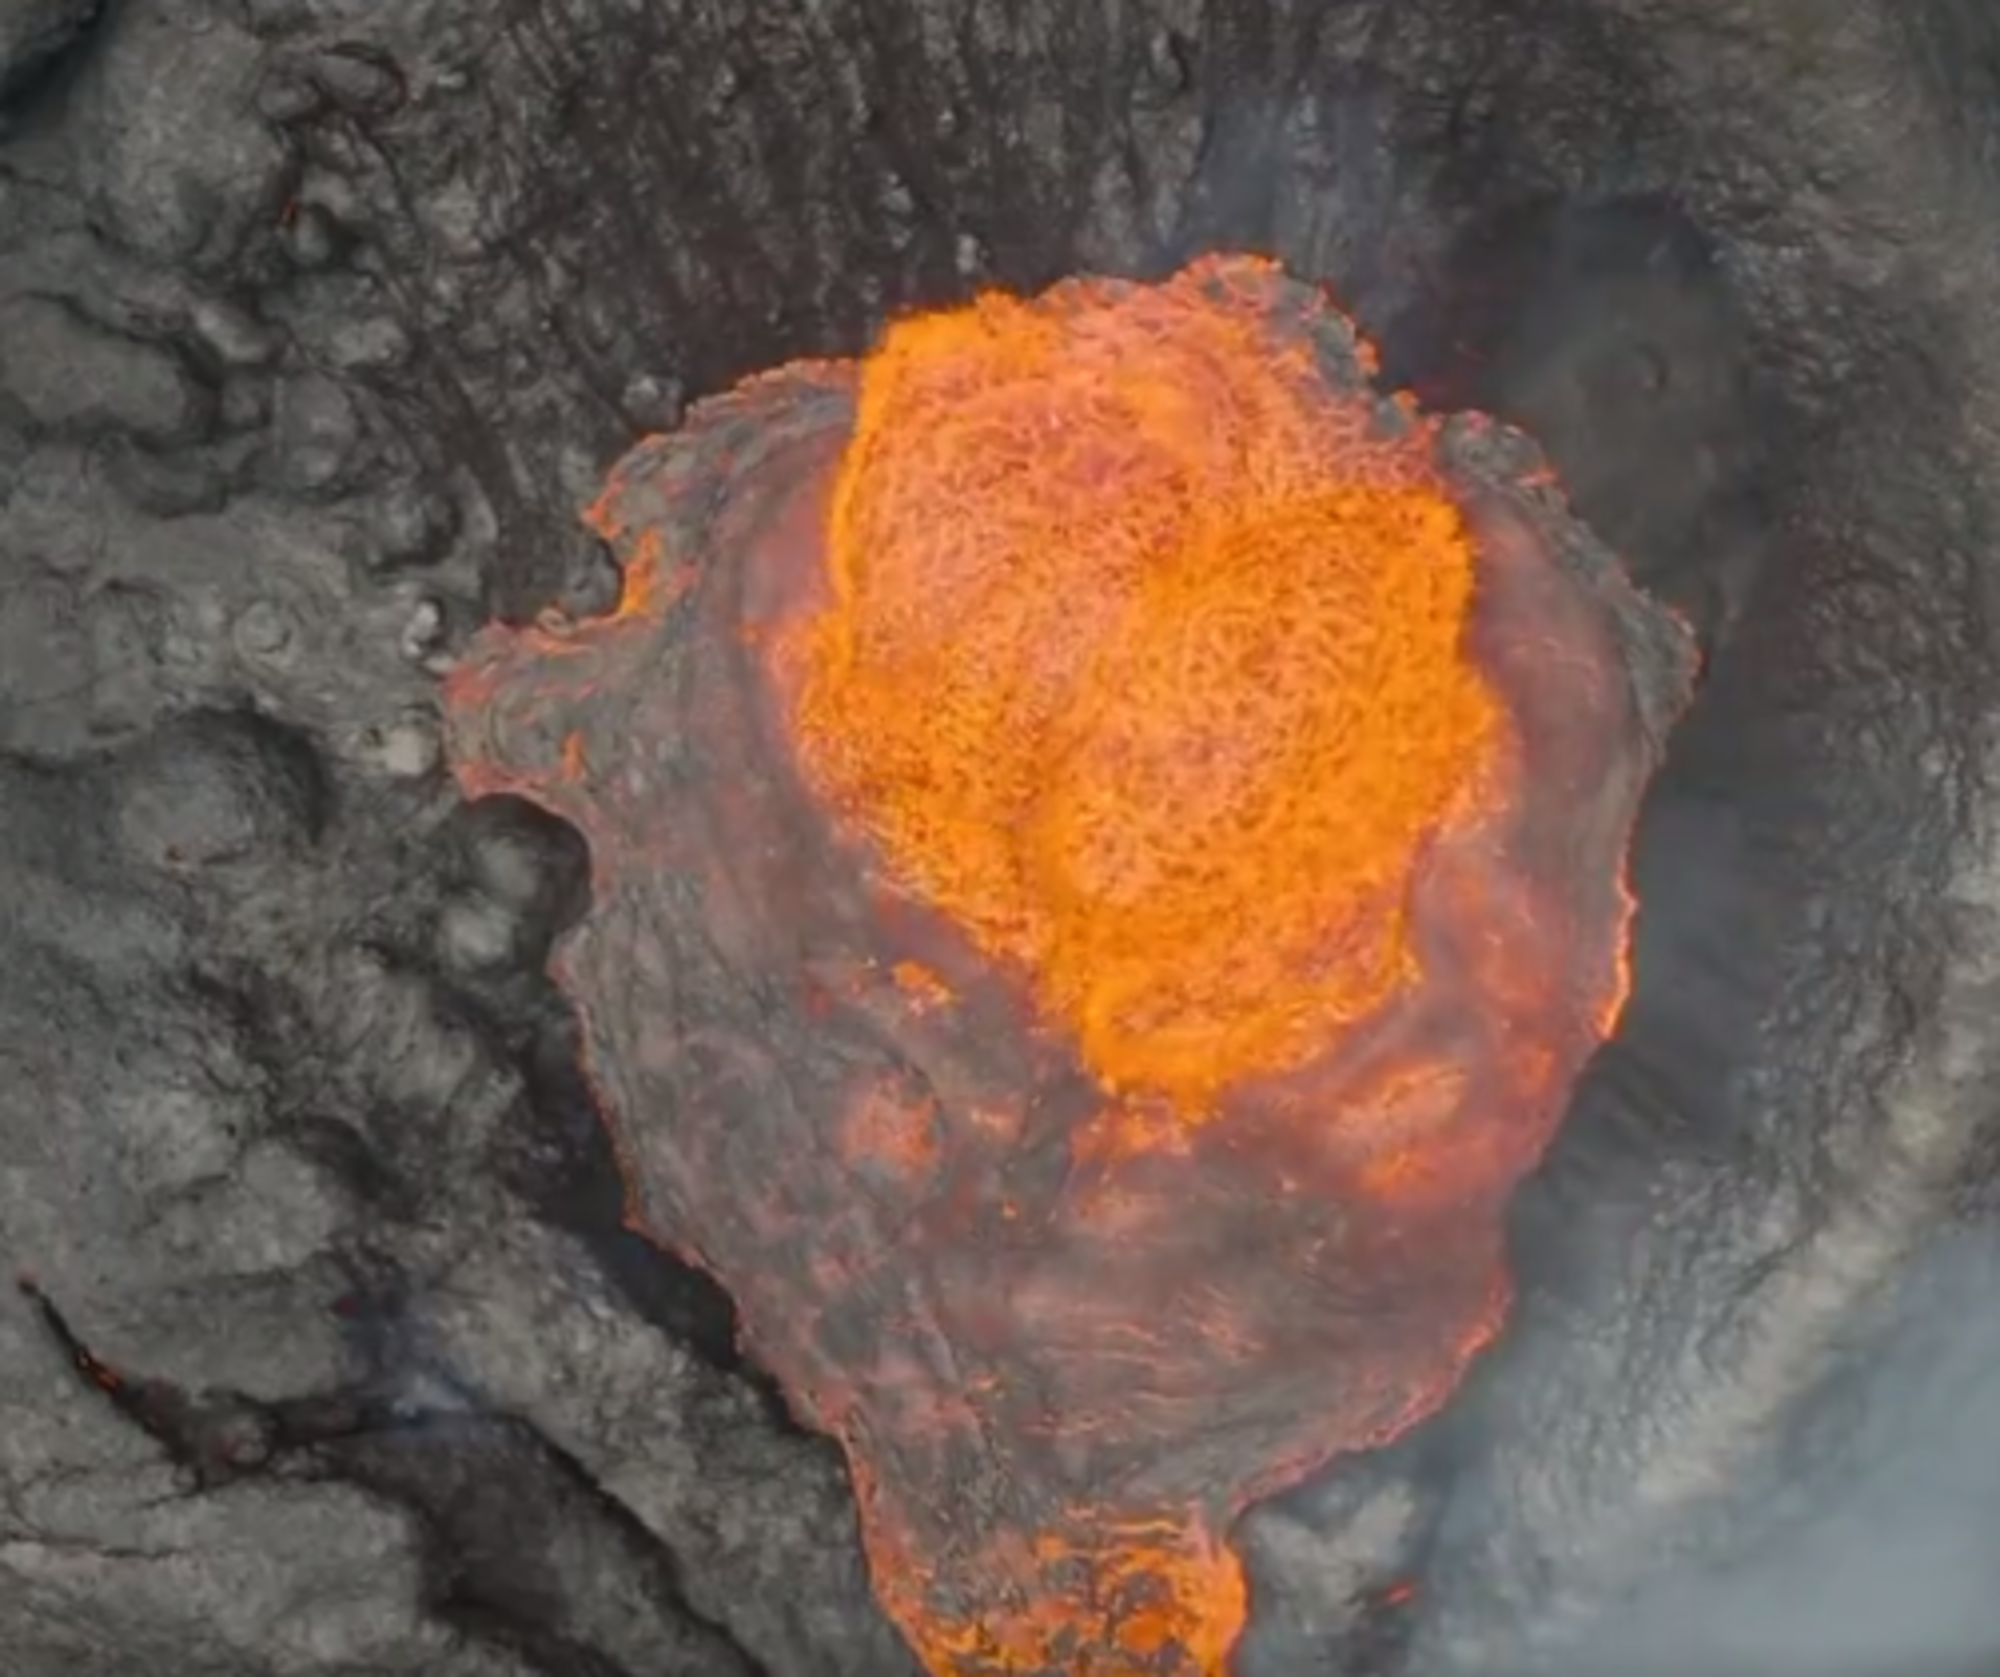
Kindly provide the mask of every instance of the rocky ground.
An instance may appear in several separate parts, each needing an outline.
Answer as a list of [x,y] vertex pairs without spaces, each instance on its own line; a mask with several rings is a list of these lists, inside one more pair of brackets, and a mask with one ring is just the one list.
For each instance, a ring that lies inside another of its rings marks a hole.
[[1209,244],[1270,248],[1352,300],[1401,379],[1534,422],[1596,525],[1703,626],[1714,674],[1637,860],[1648,912],[1639,1004],[1523,1215],[1520,1326],[1449,1424],[1247,1522],[1259,1606],[1243,1664],[1261,1673],[1903,1673],[1992,1669],[2000,1626],[1978,1558],[1994,1551],[1991,1030],[2000,948],[1989,850],[1993,607],[2000,36],[1976,4],[1477,3],[1041,6],[1032,0],[769,6],[695,0],[0,0],[0,1257],[28,1279],[0,1308],[0,1667],[11,1677],[842,1677],[914,1670],[868,1593],[844,1469],[734,1352],[727,1300],[618,1224],[618,1186],[541,963],[585,890],[577,838],[515,805],[464,806],[441,776],[435,684],[477,621],[607,606],[617,572],[573,517],[610,458],[697,395],[772,360],[855,348],[887,308],[1091,266],[1154,268]]

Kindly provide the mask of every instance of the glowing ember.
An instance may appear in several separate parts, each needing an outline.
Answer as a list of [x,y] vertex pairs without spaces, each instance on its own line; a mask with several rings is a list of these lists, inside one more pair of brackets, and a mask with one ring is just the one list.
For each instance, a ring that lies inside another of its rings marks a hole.
[[560,958],[631,1184],[633,1222],[709,1266],[738,1298],[749,1347],[850,1456],[878,1593],[935,1672],[1181,1677],[1222,1671],[1246,1607],[1227,1529],[1245,1504],[1402,1431],[1442,1403],[1505,1311],[1500,1213],[1622,1003],[1628,914],[1621,857],[1642,787],[1690,675],[1689,645],[1569,519],[1528,444],[1483,420],[1429,421],[1369,394],[1353,333],[1315,294],[1251,259],[1212,259],[1157,287],[1090,281],[899,324],[867,363],[794,366],[712,402],[623,461],[592,519],[627,560],[626,601],[608,623],[488,635],[449,692],[465,789],[519,791],[578,823],[593,841],[596,906]]

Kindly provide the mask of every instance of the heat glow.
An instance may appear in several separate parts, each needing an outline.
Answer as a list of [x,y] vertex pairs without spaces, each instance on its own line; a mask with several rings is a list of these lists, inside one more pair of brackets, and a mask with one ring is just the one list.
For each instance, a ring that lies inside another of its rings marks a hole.
[[1630,904],[1620,876],[1632,817],[1693,665],[1685,632],[1638,594],[1570,516],[1529,444],[1487,421],[1431,419],[1370,392],[1368,354],[1321,296],[1252,258],[1208,258],[1160,285],[1084,280],[896,323],[865,362],[802,364],[750,382],[629,455],[590,517],[627,563],[625,602],[603,623],[489,632],[448,690],[458,771],[468,793],[517,792],[578,823],[592,842],[595,905],[558,957],[641,1228],[716,1273],[738,1299],[746,1344],[849,1456],[877,1595],[939,1677],[1205,1677],[1225,1671],[1247,1604],[1228,1530],[1246,1505],[1434,1413],[1505,1316],[1501,1212],[1624,1001]]
[[856,428],[835,488],[827,551],[832,603],[805,626],[798,726],[805,764],[822,795],[866,830],[899,883],[951,917],[990,955],[1031,974],[1044,1013],[1073,1033],[1086,1064],[1108,1091],[1162,1094],[1193,1118],[1232,1084],[1296,1067],[1419,975],[1405,908],[1412,873],[1428,835],[1489,796],[1501,708],[1465,639],[1476,571],[1472,540],[1421,439],[1377,435],[1373,403],[1328,403],[1310,340],[1274,341],[1255,304],[1230,306],[1191,279],[1107,301],[1085,289],[1035,303],[1004,296],[894,326],[863,372]]

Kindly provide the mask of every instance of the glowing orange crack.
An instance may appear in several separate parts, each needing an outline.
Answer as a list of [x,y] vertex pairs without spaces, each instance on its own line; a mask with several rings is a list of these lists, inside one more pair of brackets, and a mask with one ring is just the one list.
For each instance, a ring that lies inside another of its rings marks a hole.
[[456,753],[468,790],[519,790],[578,822],[592,840],[596,905],[559,960],[632,1186],[634,1220],[714,1270],[738,1297],[749,1346],[849,1453],[878,1593],[935,1672],[1172,1677],[1220,1671],[1246,1608],[1226,1531],[1247,1502],[1403,1430],[1441,1403],[1505,1309],[1499,1215],[1625,995],[1622,850],[1642,785],[1688,676],[1688,646],[1566,519],[1538,459],[1491,426],[1435,424],[1367,393],[1364,351],[1318,297],[1255,260],[1211,259],[1156,287],[1087,280],[898,324],[864,365],[810,364],[758,379],[629,457],[592,517],[628,561],[621,612],[564,640],[493,634],[452,686]]

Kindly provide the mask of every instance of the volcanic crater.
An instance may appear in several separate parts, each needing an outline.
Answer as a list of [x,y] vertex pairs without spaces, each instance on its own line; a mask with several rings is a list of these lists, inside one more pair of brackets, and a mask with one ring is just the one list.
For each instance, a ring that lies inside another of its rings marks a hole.
[[1955,0],[1813,9],[1688,0],[1106,6],[408,0],[29,0],[0,11],[0,1225],[22,1285],[0,1324],[0,1635],[12,1673],[702,1677],[1607,1677],[1981,1671],[1996,1657],[1993,1220],[1992,526],[1998,25]]

